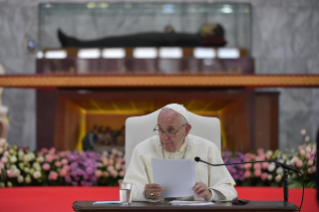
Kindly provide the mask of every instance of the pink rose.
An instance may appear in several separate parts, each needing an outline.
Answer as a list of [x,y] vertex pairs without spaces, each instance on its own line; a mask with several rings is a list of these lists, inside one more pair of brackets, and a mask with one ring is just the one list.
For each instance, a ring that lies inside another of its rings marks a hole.
[[297,167],[300,168],[302,167],[302,161],[300,160],[298,160],[296,164]]
[[245,178],[249,178],[251,176],[251,172],[248,170],[246,170],[244,174]]
[[261,155],[260,155],[255,158],[256,161],[265,160],[265,154]]
[[124,171],[121,171],[119,174],[120,177],[124,177],[125,173]]
[[1,160],[3,162],[1,163],[5,163],[4,164],[8,162],[8,158],[5,156],[3,156]]
[[0,154],[2,154],[3,150],[2,146],[1,148],[0,146]]
[[4,168],[4,164],[0,162],[0,170]]
[[264,155],[265,153],[264,149],[262,148],[260,148],[257,150],[259,156],[260,155]]
[[53,160],[53,156],[49,154],[48,153],[45,157],[45,161],[51,163]]
[[308,170],[308,174],[312,174],[313,172],[313,171],[310,167]]
[[252,166],[252,164],[248,163],[246,164],[244,164],[244,168],[247,170],[251,168]]
[[268,175],[267,173],[262,173],[261,176],[262,181],[265,181],[267,179]]
[[50,171],[48,178],[49,180],[53,180],[53,181],[57,180],[58,176],[57,172],[53,171]]
[[66,170],[67,171],[71,170],[69,169],[71,168],[67,165],[64,165],[62,169]]
[[61,151],[59,154],[60,157],[62,158],[66,157],[67,153],[66,151]]
[[310,159],[311,155],[310,151],[309,153],[308,151],[306,154],[306,159]]
[[312,166],[314,161],[313,160],[309,160],[308,162],[308,166]]
[[255,159],[256,157],[256,155],[252,154],[251,155],[251,159]]
[[98,178],[100,178],[102,175],[102,171],[100,170],[96,170],[95,172],[95,176]]
[[255,169],[255,173],[254,171],[255,177],[260,177],[261,175],[261,170],[259,169]]
[[263,164],[262,162],[262,167],[263,169],[267,169],[269,165],[269,163],[268,162],[264,162]]
[[40,152],[45,153],[48,151],[47,148],[42,148],[40,151]]
[[303,150],[300,150],[300,155],[303,156],[305,155],[305,150],[301,149]]
[[114,170],[114,166],[110,165],[107,167],[107,169],[110,173],[111,172]]
[[65,158],[61,160],[61,163],[65,165],[69,164],[68,163],[68,160]]
[[66,177],[68,173],[68,170],[62,168],[59,173],[60,176],[62,177]]
[[49,154],[53,155],[55,153],[56,149],[53,147],[49,150]]
[[250,161],[251,159],[251,154],[250,153],[246,153],[245,156],[245,161]]
[[114,160],[110,158],[110,160],[108,160],[108,164],[110,165],[114,165]]
[[13,178],[15,175],[13,170],[11,169],[9,170],[7,170],[7,175],[9,178]]
[[4,156],[7,156],[5,157],[9,156],[9,152],[7,151],[5,151],[4,154]]
[[43,169],[47,171],[50,170],[50,164],[46,163],[45,162],[42,166]]
[[103,177],[108,177],[109,175],[109,173],[107,172],[103,172],[102,176],[103,174]]
[[117,163],[115,166],[116,171],[117,170],[120,170],[121,168],[121,164]]
[[56,161],[55,164],[56,167],[61,167],[62,163],[60,161]]
[[120,158],[118,158],[116,163],[122,164],[120,163],[122,163],[122,159]]
[[1,147],[5,146],[6,140],[4,139],[0,139],[0,147]]
[[258,169],[256,170],[261,169],[261,167],[260,163],[255,163],[254,166],[255,171],[256,169]]
[[113,177],[117,177],[118,176],[118,172],[114,170],[111,172],[111,174]]
[[105,158],[103,158],[102,161],[103,165],[106,166],[108,165],[108,160]]

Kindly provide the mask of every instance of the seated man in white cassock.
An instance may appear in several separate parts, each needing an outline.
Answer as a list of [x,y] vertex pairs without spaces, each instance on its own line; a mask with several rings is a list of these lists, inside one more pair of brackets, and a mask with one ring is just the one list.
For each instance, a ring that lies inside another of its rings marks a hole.
[[[178,159],[194,160],[197,155],[202,159],[211,163],[219,164],[223,163],[221,156],[216,146],[213,142],[197,136],[189,134],[192,125],[188,122],[188,112],[182,105],[176,104],[170,104],[163,107],[158,116],[157,125],[154,130],[155,135],[143,141],[136,146],[133,151],[129,167],[124,178],[124,182],[133,182],[132,197],[133,201],[161,201],[158,197],[164,190],[162,186],[153,182],[151,158]],[[215,167],[200,163],[195,163],[195,169],[196,173],[195,178],[196,182],[193,188],[195,196],[176,198],[180,200],[204,200],[209,201],[230,200],[238,195],[234,188],[235,182],[225,166],[219,166]]]

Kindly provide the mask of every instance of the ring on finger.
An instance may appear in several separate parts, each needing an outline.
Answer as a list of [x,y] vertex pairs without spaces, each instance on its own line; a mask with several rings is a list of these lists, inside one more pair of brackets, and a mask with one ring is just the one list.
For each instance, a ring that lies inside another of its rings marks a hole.
[[152,197],[156,195],[153,193],[151,193],[150,196],[152,196]]

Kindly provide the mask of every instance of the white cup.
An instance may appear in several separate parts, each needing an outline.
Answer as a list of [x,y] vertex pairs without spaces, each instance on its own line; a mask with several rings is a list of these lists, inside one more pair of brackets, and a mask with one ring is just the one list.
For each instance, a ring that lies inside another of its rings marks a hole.
[[119,184],[120,194],[120,202],[124,204],[128,204],[132,202],[132,183],[126,182],[122,183]]

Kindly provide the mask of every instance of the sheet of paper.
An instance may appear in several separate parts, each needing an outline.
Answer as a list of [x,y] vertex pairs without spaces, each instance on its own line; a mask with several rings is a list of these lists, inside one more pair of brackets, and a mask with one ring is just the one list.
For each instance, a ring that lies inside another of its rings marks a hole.
[[153,178],[154,183],[160,184],[165,190],[163,192],[159,197],[161,198],[170,197],[179,197],[190,196],[194,195],[193,187],[195,184],[195,161],[186,160],[166,159],[152,158],[152,162]]
[[118,201],[97,201],[92,204],[119,204],[122,202]]
[[215,204],[211,202],[201,201],[182,201],[176,200],[174,201],[168,202],[174,205],[213,205]]

